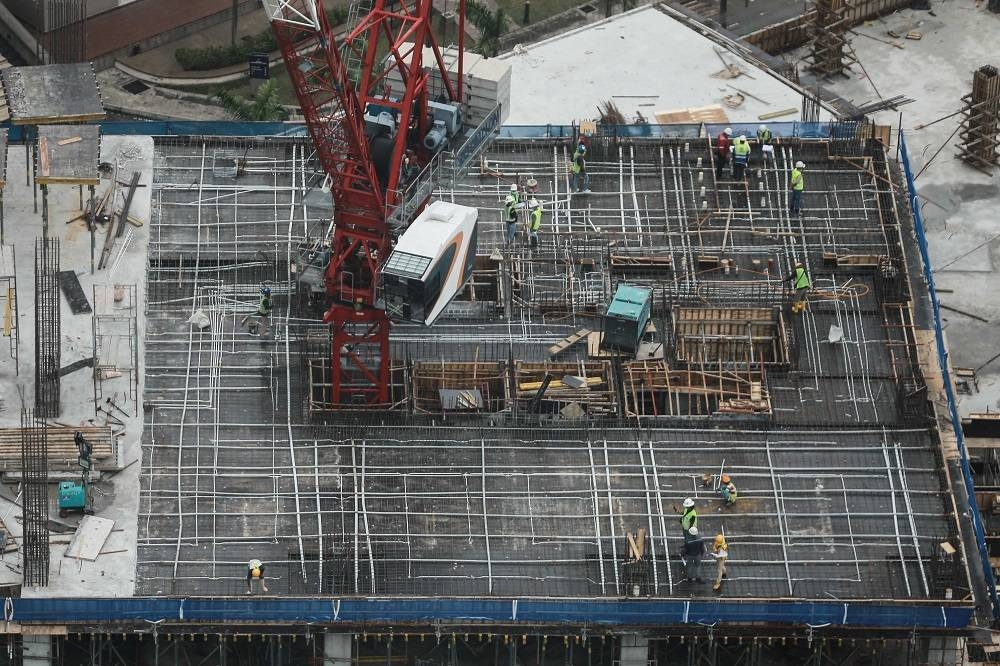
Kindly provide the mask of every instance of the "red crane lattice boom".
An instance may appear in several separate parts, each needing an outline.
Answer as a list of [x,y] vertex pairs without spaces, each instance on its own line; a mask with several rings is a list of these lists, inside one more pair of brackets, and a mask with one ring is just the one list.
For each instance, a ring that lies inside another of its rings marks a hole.
[[[429,157],[420,140],[428,130],[428,73],[423,70],[422,45],[432,46],[445,90],[452,101],[458,101],[459,87],[453,85],[430,29],[431,0],[375,1],[372,9],[338,44],[320,0],[263,0],[321,165],[327,176],[334,203],[335,220],[330,259],[325,276],[330,305],[323,319],[331,324],[331,398],[334,406],[380,405],[389,402],[389,319],[376,303],[381,266],[392,250],[387,218],[400,202],[399,181],[401,164],[408,148],[412,148],[420,165]],[[380,139],[380,154],[376,157],[366,131],[365,110],[371,105],[394,112],[398,130],[392,140]],[[394,71],[405,86],[401,96],[391,96],[387,82]],[[360,64],[357,91],[352,83],[345,58]],[[384,54],[385,67],[380,70],[377,60]]]

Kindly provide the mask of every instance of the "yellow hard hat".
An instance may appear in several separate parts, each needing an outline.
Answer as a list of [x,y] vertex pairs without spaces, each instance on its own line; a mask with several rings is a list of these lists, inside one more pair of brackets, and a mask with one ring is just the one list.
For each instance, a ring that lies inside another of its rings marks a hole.
[[714,543],[716,547],[723,547],[727,546],[725,536],[722,534],[718,534],[715,538]]

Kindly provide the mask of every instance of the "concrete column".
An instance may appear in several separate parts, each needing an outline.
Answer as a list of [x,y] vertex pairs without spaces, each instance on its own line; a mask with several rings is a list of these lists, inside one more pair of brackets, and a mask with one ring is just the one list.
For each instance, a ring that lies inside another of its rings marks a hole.
[[328,633],[324,635],[324,666],[350,666],[352,662],[353,640],[353,634],[340,634]]
[[52,652],[51,637],[47,635],[22,635],[23,658],[22,662],[23,666],[51,666],[52,662]]
[[639,636],[635,634],[628,634],[620,636],[620,649],[619,660],[620,666],[648,666],[649,660],[649,642],[647,638]]

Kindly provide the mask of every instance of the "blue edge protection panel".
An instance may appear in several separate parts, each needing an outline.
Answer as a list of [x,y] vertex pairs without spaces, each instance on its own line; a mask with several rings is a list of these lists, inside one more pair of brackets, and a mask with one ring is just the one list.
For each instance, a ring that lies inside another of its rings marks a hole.
[[[789,624],[961,629],[969,624],[973,611],[972,607],[925,604],[736,601],[689,601],[581,599],[563,600],[402,599],[232,598],[138,598],[7,598],[4,612],[6,621],[49,623],[155,621],[182,622],[279,622],[298,623],[425,622],[438,620],[450,622],[555,623],[626,625],[699,624],[767,622]],[[900,132],[901,155],[923,268],[933,307],[937,347],[951,419],[955,431],[978,550],[991,597],[995,617],[1000,617],[1000,607],[985,542],[983,523],[974,499],[974,487],[950,378],[941,327],[940,308],[935,289],[925,233],[904,137]],[[101,123],[104,135],[306,136],[305,126],[285,123],[137,121]],[[819,123],[776,123],[770,126],[777,136],[829,137],[832,126]],[[574,136],[572,126],[504,127],[500,136],[532,138]],[[648,126],[640,131],[646,135],[698,137],[702,125],[686,126]],[[22,140],[24,128],[7,124],[12,142]],[[622,127],[622,134],[634,134],[636,127]],[[709,135],[722,127],[704,126]],[[738,130],[752,133],[750,126]]]
[[51,623],[157,621],[178,622],[280,622],[293,623],[432,622],[437,620],[451,622],[532,623],[606,625],[662,625],[766,622],[797,625],[959,629],[968,626],[973,611],[972,607],[811,602],[672,601],[571,599],[563,600],[398,599],[236,598],[146,598],[91,599],[21,598],[7,600],[5,614],[10,621]]

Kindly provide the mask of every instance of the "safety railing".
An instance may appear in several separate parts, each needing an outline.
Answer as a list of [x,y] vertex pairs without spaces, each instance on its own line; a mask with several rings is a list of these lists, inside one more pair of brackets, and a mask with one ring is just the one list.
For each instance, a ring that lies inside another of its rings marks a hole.
[[940,307],[929,254],[929,250],[913,174],[910,163],[904,132],[899,131],[900,157],[906,178],[908,198],[914,219],[915,233],[922,261],[923,272],[932,304],[936,346],[950,417],[960,456],[960,464],[967,496],[969,513],[971,517],[976,543],[992,605],[993,618],[1000,618],[1000,602],[997,595],[996,584],[985,539],[985,530],[975,498],[975,489],[970,465],[949,370],[948,353],[944,343]]

